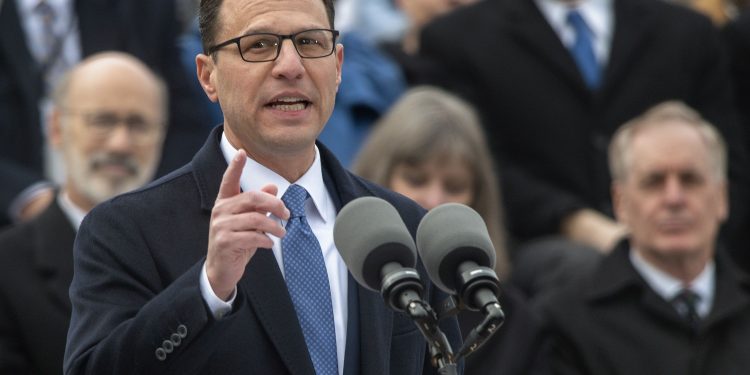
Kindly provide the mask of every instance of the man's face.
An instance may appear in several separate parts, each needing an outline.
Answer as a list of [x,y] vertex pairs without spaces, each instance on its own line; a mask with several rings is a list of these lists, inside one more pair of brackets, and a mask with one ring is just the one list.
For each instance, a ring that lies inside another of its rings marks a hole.
[[707,146],[698,131],[684,124],[672,122],[642,129],[636,133],[630,146],[631,155],[624,182],[614,185],[614,201],[617,217],[630,229],[632,245],[646,257],[669,258],[698,256],[704,258],[712,256],[714,243],[720,223],[726,218],[728,211],[726,185],[712,169]]
[[[234,146],[245,148],[250,155],[259,154],[280,156],[289,155],[312,155],[314,142],[333,110],[335,97],[341,77],[341,65],[343,61],[343,47],[338,45],[334,54],[320,58],[300,58],[290,40],[283,40],[279,56],[275,61],[250,63],[243,60],[235,44],[223,47],[216,52],[214,58],[198,55],[199,78],[209,98],[220,102],[225,118],[225,133]],[[225,0],[221,7],[215,44],[252,32],[265,32],[279,34],[292,34],[306,29],[330,28],[323,2],[319,0]]]
[[66,103],[67,107],[58,111],[59,130],[50,139],[62,151],[67,169],[67,188],[72,199],[80,205],[94,205],[112,197],[139,187],[148,182],[153,176],[160,157],[162,140],[164,135],[164,117],[162,100],[159,95],[158,86],[145,74],[120,67],[102,66],[108,64],[100,60],[95,67],[90,67],[75,76],[70,88]]

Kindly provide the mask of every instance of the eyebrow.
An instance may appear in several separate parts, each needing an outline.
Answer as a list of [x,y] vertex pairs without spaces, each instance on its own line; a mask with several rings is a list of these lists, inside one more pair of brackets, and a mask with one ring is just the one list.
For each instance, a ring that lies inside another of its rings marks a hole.
[[257,33],[265,33],[281,35],[293,34],[301,31],[315,29],[329,29],[328,25],[323,26],[319,25],[308,25],[299,27],[294,30],[297,30],[290,33],[283,33],[276,31],[272,30],[270,26],[254,27],[250,27],[241,32],[239,35],[245,35]]

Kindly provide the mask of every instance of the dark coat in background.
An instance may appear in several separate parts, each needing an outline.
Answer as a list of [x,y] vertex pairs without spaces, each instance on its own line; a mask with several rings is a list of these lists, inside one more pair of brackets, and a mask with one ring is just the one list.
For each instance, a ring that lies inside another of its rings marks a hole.
[[580,208],[590,208],[612,216],[607,151],[611,136],[619,126],[656,104],[666,100],[682,100],[715,124],[728,141],[730,153],[731,207],[731,229],[736,233],[744,231],[746,175],[747,164],[732,98],[727,61],[718,33],[707,18],[681,6],[654,0],[614,0],[614,32],[607,66],[603,72],[601,89],[594,93],[587,88],[570,53],[532,0],[487,0],[457,10],[425,27],[420,42],[421,56],[442,66],[442,73],[426,79],[456,91],[474,103],[482,114],[491,149],[496,155],[501,173],[507,222],[511,234],[521,240],[558,233],[562,218]]
[[[466,375],[481,374],[518,375],[550,375],[549,358],[549,344],[548,335],[543,326],[541,319],[531,308],[520,291],[512,287],[503,285],[499,301],[505,314],[505,323],[484,345],[465,359],[465,371]],[[478,312],[463,311],[458,314],[459,326],[464,337],[484,320],[484,315]]]
[[[750,151],[750,8],[746,8],[740,16],[725,26],[723,34],[730,57],[732,80],[734,84],[736,105],[741,115],[741,126],[744,134],[742,140],[746,150]],[[734,254],[736,259],[746,272],[750,273],[750,251],[741,251]],[[740,245],[750,243],[750,228],[747,228],[739,234],[744,236],[734,243],[736,247],[745,249]]]
[[624,240],[601,264],[599,268],[582,282],[567,288],[551,299],[543,310],[553,334],[552,354],[551,361],[556,374],[619,375],[656,375],[673,374],[696,375],[746,375],[750,366],[750,279],[742,273],[721,253],[716,258],[716,287],[713,304],[709,315],[700,322],[696,331],[677,312],[675,308],[652,290],[635,269],[629,259],[629,244]]
[[61,374],[69,318],[71,309],[68,294],[68,290],[73,274],[72,256],[75,230],[55,199],[45,211],[31,221],[4,231],[0,236],[0,374],[20,374],[57,375]]

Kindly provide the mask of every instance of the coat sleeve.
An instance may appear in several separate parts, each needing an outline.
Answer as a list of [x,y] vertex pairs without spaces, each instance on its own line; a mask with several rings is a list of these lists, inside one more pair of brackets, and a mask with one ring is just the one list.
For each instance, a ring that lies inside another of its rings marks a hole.
[[[159,269],[139,228],[127,215],[112,204],[106,203],[90,213],[81,225],[74,249],[74,275],[70,290],[72,312],[64,363],[64,374],[185,374],[198,373],[210,356],[226,325],[237,314],[231,314],[218,322],[210,315],[200,292],[199,281],[202,259],[170,282],[172,276]],[[239,295],[234,307],[244,303]]]

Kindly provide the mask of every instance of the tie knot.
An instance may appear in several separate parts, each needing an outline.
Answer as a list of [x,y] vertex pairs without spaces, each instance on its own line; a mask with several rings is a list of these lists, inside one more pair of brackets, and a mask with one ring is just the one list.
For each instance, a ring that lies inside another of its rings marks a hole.
[[45,19],[46,22],[52,22],[55,18],[55,12],[51,5],[45,0],[40,0],[34,8],[35,12]]
[[301,217],[305,217],[304,204],[309,195],[308,192],[302,187],[292,183],[281,198],[284,203],[290,212],[290,218]]
[[682,290],[672,299],[672,303],[679,314],[688,320],[692,323],[697,322],[700,318],[697,312],[697,306],[701,296],[689,289],[686,288]]

